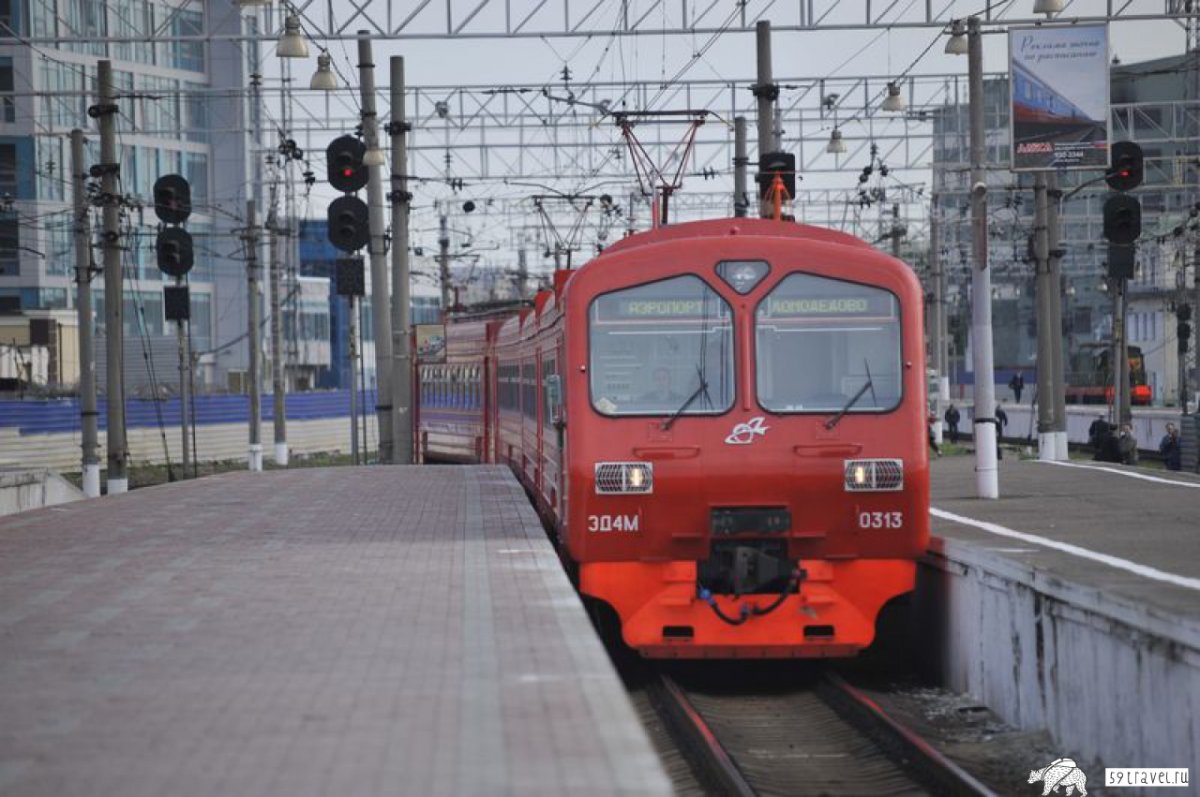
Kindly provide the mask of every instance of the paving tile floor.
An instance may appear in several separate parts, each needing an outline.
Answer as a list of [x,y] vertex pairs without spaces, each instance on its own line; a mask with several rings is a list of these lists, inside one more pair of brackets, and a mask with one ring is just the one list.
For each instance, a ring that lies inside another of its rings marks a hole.
[[0,518],[0,795],[159,797],[166,795],[577,795],[670,793],[666,776],[531,507],[510,473],[499,467],[375,467],[236,473]]

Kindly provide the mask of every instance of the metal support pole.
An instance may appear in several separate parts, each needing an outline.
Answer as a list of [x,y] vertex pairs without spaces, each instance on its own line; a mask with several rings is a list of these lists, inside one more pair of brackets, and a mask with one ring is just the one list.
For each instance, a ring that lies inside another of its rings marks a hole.
[[[439,217],[439,235],[438,239],[439,249],[438,260],[442,310],[444,323],[451,306],[451,299],[449,261],[449,243],[448,220],[446,214],[442,213]],[[557,243],[555,249],[557,259]]]
[[890,233],[891,241],[891,253],[894,258],[900,259],[901,253],[900,241],[902,234],[899,220],[900,210],[899,203],[894,203],[892,211],[892,224]]
[[[186,327],[187,321],[179,318],[176,322],[178,361],[181,438],[181,471],[186,478],[189,463],[191,459],[191,442],[189,432],[189,399],[190,365]],[[175,287],[182,287],[184,283],[183,277],[175,277]]]
[[286,411],[285,407],[286,387],[285,369],[286,357],[283,344],[281,289],[282,279],[277,225],[278,217],[273,206],[267,221],[269,268],[270,337],[273,399],[274,455],[275,464],[286,467],[288,463],[288,451],[286,431]]
[[248,466],[250,471],[261,471],[263,467],[261,436],[261,382],[259,374],[260,340],[260,305],[258,267],[258,235],[255,204],[254,200],[247,200],[246,221],[248,301],[248,316],[247,339],[248,353],[249,431]]
[[120,191],[118,181],[119,161],[116,142],[115,102],[111,60],[102,60],[97,63],[101,112],[99,116],[101,159],[104,168],[101,185],[103,203],[105,300],[107,423],[107,485],[109,496],[127,492],[128,485],[123,373],[123,278],[119,224]]
[[1054,458],[1058,461],[1069,460],[1067,433],[1066,394],[1062,300],[1062,268],[1061,223],[1060,219],[1062,192],[1059,187],[1057,173],[1049,172],[1046,177],[1048,203],[1047,212],[1047,227],[1049,290],[1051,372],[1053,377],[1053,390],[1051,394],[1054,404],[1054,433],[1055,447]]
[[1055,430],[1054,402],[1055,378],[1053,369],[1052,340],[1054,332],[1051,322],[1050,304],[1051,300],[1047,224],[1048,206],[1047,189],[1045,172],[1035,172],[1034,195],[1035,215],[1033,229],[1034,240],[1036,319],[1037,339],[1037,399],[1038,458],[1043,461],[1055,461],[1057,448]]
[[[369,176],[367,188],[369,209],[372,325],[374,333],[376,374],[376,407],[378,430],[378,463],[389,464],[393,461],[392,394],[393,377],[391,371],[393,364],[391,316],[388,281],[389,275],[384,238],[384,220],[382,175],[380,165],[367,166]],[[364,142],[368,151],[379,149],[376,109],[376,90],[370,31],[359,31],[358,48]]]
[[988,257],[987,196],[987,175],[985,161],[985,146],[983,64],[982,41],[979,17],[971,16],[968,21],[968,59],[971,175],[971,210],[973,255],[972,272],[972,310],[974,385],[974,422],[977,497],[994,499],[999,497],[997,436],[998,430],[994,416],[995,404],[991,306],[991,280]]
[[347,296],[349,309],[348,324],[348,345],[351,435],[351,460],[354,465],[360,464],[359,442],[358,435],[359,418],[358,397],[358,327],[356,303],[354,295]]
[[939,236],[940,232],[940,220],[937,196],[931,200],[930,223],[930,245],[929,258],[932,293],[929,316],[927,327],[930,344],[930,360],[933,364],[937,382],[934,398],[934,415],[933,432],[935,441],[940,445],[943,441],[943,417],[947,395],[943,395],[943,385],[947,385],[945,367],[943,326],[944,304],[944,273],[942,268]]
[[393,459],[396,464],[413,464],[413,435],[411,406],[413,394],[413,367],[410,343],[411,313],[409,247],[409,218],[411,198],[408,192],[406,138],[408,128],[404,100],[405,81],[403,56],[393,56],[390,60],[390,88],[392,164],[391,192],[392,212],[392,303],[393,402],[395,407],[393,431],[395,441]]
[[1123,278],[1118,281],[1117,312],[1114,322],[1114,336],[1116,344],[1114,406],[1114,418],[1118,424],[1132,423],[1129,363],[1127,341],[1127,305],[1128,281]]
[[[756,83],[753,90],[757,100],[758,149],[759,157],[772,150],[774,119],[773,107],[778,94],[778,87],[773,83],[771,49],[771,32],[770,21],[761,20],[756,23],[756,40],[757,64]],[[769,218],[772,214],[773,208],[770,199],[763,199],[759,202],[761,218]]]
[[734,168],[734,215],[739,218],[747,216],[750,203],[746,188],[747,184],[747,167],[749,160],[747,155],[746,128],[746,117],[737,115],[734,120],[734,137],[735,141]]
[[77,291],[77,311],[80,358],[80,378],[79,382],[81,414],[83,491],[86,497],[100,497],[100,467],[97,453],[98,441],[98,421],[95,376],[94,324],[91,285],[93,273],[88,204],[86,189],[87,168],[85,164],[84,135],[81,129],[71,131],[72,176],[75,219],[74,242]]

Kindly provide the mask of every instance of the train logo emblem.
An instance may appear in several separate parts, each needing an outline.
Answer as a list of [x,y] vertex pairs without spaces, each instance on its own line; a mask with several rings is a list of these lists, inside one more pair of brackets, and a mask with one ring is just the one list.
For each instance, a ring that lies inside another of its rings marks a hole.
[[1059,794],[1059,787],[1065,787],[1065,796],[1070,797],[1078,792],[1078,795],[1087,795],[1086,787],[1086,776],[1073,760],[1068,758],[1060,758],[1053,761],[1044,768],[1030,771],[1028,783],[1032,784],[1041,781],[1045,784],[1042,793],[1043,797],[1052,793]]
[[731,432],[725,439],[725,443],[729,445],[750,445],[754,440],[756,435],[765,436],[766,431],[771,428],[764,425],[765,419],[761,416],[753,417],[749,422],[736,424]]

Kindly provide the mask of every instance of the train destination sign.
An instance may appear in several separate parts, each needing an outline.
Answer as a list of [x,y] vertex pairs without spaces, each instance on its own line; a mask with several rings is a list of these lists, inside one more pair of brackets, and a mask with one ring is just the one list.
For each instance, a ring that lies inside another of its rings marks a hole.
[[725,302],[713,295],[706,300],[694,295],[687,297],[656,297],[602,298],[595,303],[596,319],[609,321],[622,320],[662,319],[673,320],[698,320],[706,317],[711,320],[727,318],[728,314]]
[[870,295],[848,296],[810,296],[806,297],[770,296],[766,301],[762,315],[768,318],[837,317],[895,317],[894,303],[890,294],[874,292]]
[[1109,166],[1110,118],[1109,108],[1110,94],[1108,32],[1107,25],[1083,25],[1009,29],[1011,168],[1015,171],[1074,169],[1105,169]]

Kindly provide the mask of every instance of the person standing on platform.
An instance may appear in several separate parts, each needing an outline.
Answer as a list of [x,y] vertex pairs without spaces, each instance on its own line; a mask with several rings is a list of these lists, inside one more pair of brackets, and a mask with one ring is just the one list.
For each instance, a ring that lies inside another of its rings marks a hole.
[[1092,423],[1089,427],[1088,433],[1089,439],[1089,445],[1097,449],[1101,448],[1103,439],[1110,433],[1110,428],[1105,416],[1101,413]]
[[1181,471],[1181,444],[1178,430],[1173,423],[1167,422],[1166,427],[1166,433],[1160,442],[1159,449],[1168,470]]
[[961,418],[960,412],[955,405],[951,402],[944,415],[944,419],[947,425],[950,441],[953,444],[957,444],[959,437],[958,425]]
[[930,414],[927,420],[927,437],[929,445],[939,459],[943,455],[940,447],[936,440],[934,432],[933,425],[936,420],[936,414]]
[[1129,465],[1138,465],[1137,441],[1132,432],[1131,424],[1121,424],[1118,440],[1118,450],[1121,463]]
[[999,403],[995,410],[995,417],[997,429],[997,435],[998,439],[1003,437],[1005,428],[1009,422],[1008,416]]
[[1012,377],[1009,383],[1009,386],[1012,391],[1015,398],[1015,403],[1020,404],[1021,398],[1025,383],[1022,373],[1018,371]]

